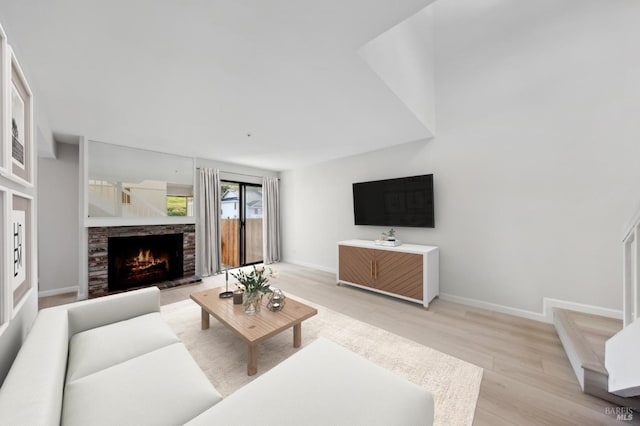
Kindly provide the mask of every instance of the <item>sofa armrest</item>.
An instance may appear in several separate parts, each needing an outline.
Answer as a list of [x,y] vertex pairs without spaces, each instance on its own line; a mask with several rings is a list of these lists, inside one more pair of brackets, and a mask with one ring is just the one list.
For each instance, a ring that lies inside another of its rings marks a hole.
[[160,291],[156,286],[142,289],[94,299],[78,302],[63,306],[68,311],[69,323],[69,337],[83,331],[143,315],[160,311]]
[[68,330],[67,311],[58,309],[47,309],[39,312],[32,328],[20,350],[0,390],[0,425],[59,425],[60,421],[68,351]]

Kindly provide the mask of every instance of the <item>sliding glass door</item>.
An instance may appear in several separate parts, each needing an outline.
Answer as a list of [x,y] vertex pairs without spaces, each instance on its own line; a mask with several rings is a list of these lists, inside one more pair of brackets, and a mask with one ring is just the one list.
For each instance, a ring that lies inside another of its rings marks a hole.
[[242,226],[241,241],[243,244],[243,250],[241,250],[241,258],[244,264],[253,264],[263,262],[263,236],[262,232],[263,220],[263,208],[262,185],[254,185],[244,184],[242,187],[242,197],[244,222]]
[[221,181],[222,196],[221,205],[221,254],[223,267],[233,268],[262,262],[263,258],[262,249],[262,189],[261,185],[243,183],[237,182]]

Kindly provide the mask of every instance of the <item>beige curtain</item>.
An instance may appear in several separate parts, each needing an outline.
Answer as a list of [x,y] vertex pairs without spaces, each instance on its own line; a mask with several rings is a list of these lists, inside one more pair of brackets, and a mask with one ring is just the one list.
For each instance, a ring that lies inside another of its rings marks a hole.
[[218,273],[221,269],[221,254],[220,217],[221,205],[220,182],[219,172],[217,169],[201,168],[199,175],[198,200],[197,235],[197,254],[198,274],[201,276],[208,276]]
[[281,243],[280,212],[279,179],[274,177],[263,177],[262,183],[263,189],[263,258],[265,264],[270,264],[281,260]]

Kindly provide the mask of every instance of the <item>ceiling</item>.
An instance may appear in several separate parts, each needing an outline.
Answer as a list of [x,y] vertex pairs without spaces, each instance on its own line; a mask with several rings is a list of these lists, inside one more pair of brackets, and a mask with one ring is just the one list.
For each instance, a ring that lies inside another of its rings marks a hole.
[[233,0],[110,0],[3,0],[0,4],[0,20],[23,65],[55,135],[60,138],[78,134],[97,141],[218,160],[273,170],[283,170],[426,138],[431,133],[358,56],[357,50],[370,40],[427,6],[432,0],[367,1],[363,0]]

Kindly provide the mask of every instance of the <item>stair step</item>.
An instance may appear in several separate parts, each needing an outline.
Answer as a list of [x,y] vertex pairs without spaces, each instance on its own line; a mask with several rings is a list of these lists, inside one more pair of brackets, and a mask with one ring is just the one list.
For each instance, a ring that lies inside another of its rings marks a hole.
[[604,362],[604,349],[606,340],[612,336],[623,327],[621,322],[617,320],[563,309],[554,308],[554,324],[558,331],[559,328],[565,330],[561,339],[566,350],[568,344],[575,353],[574,359],[579,362],[577,367],[582,368],[587,368],[595,372],[603,374],[607,374]]
[[614,395],[608,392],[608,373],[605,366],[605,342],[622,329],[622,321],[610,318],[558,308],[554,308],[554,323],[556,330],[583,392],[625,407],[630,407],[640,412],[640,397],[625,398]]

